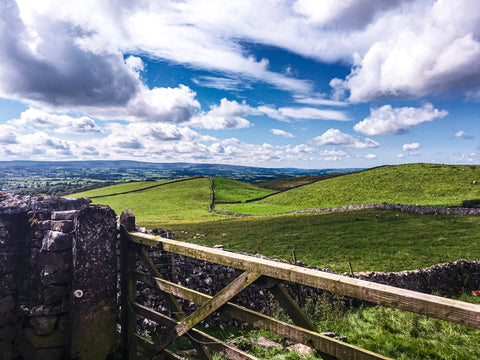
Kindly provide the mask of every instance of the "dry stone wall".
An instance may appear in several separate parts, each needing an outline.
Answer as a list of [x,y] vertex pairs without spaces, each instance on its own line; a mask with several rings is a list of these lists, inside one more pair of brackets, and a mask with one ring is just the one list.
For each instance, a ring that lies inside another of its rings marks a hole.
[[[65,199],[50,197],[24,197],[0,193],[0,359],[37,359],[42,360],[71,359],[105,359],[113,349],[115,338],[116,296],[116,229],[115,214],[108,207],[90,206],[88,199]],[[84,340],[91,341],[88,332],[104,343],[93,342],[86,346]],[[93,330],[91,326],[99,325],[95,320],[102,316],[103,328]]]

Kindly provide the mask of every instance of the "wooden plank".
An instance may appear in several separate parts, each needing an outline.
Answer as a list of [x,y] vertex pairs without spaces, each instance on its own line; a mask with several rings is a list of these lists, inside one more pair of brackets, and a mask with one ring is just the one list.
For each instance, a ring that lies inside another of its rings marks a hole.
[[[262,314],[232,303],[227,303],[222,307],[222,311],[233,318],[252,324],[252,325],[278,334],[285,337],[315,348],[317,350],[339,359],[346,360],[354,359],[359,360],[385,360],[389,358],[383,356],[341,341],[328,337],[316,332],[302,328],[298,326],[279,321]],[[195,291],[174,283],[161,279],[153,279],[148,275],[137,271],[135,274],[137,280],[151,285],[154,280],[164,291],[170,292],[176,296],[195,303],[201,305],[205,304],[212,297],[208,295]]]
[[[167,306],[172,313],[174,314],[176,319],[180,320],[185,317],[183,310],[178,302],[172,294],[164,293],[167,304]],[[146,252],[145,248],[142,248],[139,254],[142,261],[152,275],[153,276],[159,278],[163,278],[158,271]]]
[[218,309],[261,276],[260,274],[247,271],[243,273],[217,294],[206,302],[198,309],[186,318],[182,320],[179,324],[166,331],[166,332],[162,338],[158,348],[162,349],[165,348],[178,338],[184,334],[208,316]]
[[154,343],[148,339],[138,334],[134,334],[134,337],[137,343],[137,348],[142,347],[143,352],[148,352],[146,358],[150,360],[185,360],[184,358],[174,353],[167,349],[157,354],[156,351],[153,347]]
[[285,310],[292,320],[295,325],[302,327],[309,330],[316,331],[316,328],[294,300],[290,296],[285,289],[281,284],[277,284],[277,285],[269,289],[272,294],[279,303],[281,307]]
[[[288,293],[285,289],[282,284],[277,284],[277,285],[269,289],[270,293],[273,295],[280,305],[287,313],[292,320],[294,324],[300,327],[316,332],[318,330],[315,326],[301,309],[296,302]],[[335,357],[324,353],[317,349],[320,353],[319,355],[325,360],[335,360]]]
[[129,235],[123,225],[120,226],[120,274],[121,296],[120,300],[121,310],[120,318],[121,332],[121,344],[122,352],[126,360],[134,360],[136,357],[136,347],[132,337],[136,332],[136,317],[131,308],[130,304],[135,302],[136,290],[136,282],[132,277],[131,271],[135,268],[135,257],[136,259],[135,251],[131,247],[135,246],[128,239]]
[[[214,351],[233,360],[258,360],[257,358],[217,339],[197,329],[193,328],[189,332],[192,343],[198,342],[202,342]],[[167,322],[178,324],[179,322],[167,316],[139,304],[134,304],[135,310],[141,315],[151,320],[160,324]],[[150,346],[155,349],[159,349],[153,342],[149,342]],[[162,350],[166,351],[167,349]]]
[[167,251],[240,269],[253,272],[272,277],[330,291],[342,295],[349,296],[381,305],[400,309],[475,328],[480,330],[480,305],[468,303],[421,293],[344,276],[296,266],[290,264],[257,258],[227,251],[205,247],[195,244],[187,243],[139,233],[130,233],[132,240],[137,243],[145,243],[151,246],[160,247]]
[[[172,294],[163,292],[161,293],[165,295],[164,297],[170,310],[178,321],[186,317],[180,305],[176,299]],[[159,272],[148,255],[146,250],[143,246],[140,252],[140,257],[145,266],[147,267],[152,275],[158,278],[162,278]],[[201,360],[213,360],[212,356],[209,352],[205,347],[198,343],[193,343],[194,346]]]

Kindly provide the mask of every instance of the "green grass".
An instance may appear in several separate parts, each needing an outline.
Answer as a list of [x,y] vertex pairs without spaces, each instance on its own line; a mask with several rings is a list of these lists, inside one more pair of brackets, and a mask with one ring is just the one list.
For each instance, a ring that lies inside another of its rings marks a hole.
[[[169,224],[179,222],[192,222],[210,221],[227,218],[225,216],[207,212],[210,201],[210,181],[204,177],[183,182],[174,183],[138,192],[94,199],[91,200],[95,204],[109,205],[119,216],[123,210],[131,209],[135,215],[137,220],[141,226],[152,227],[164,227]],[[119,192],[119,190],[126,191],[132,190],[139,188],[151,186],[154,183],[130,183],[123,186],[113,186],[97,190],[103,190],[103,194]],[[90,194],[82,194],[86,197]]]
[[281,178],[254,183],[257,186],[266,189],[276,190],[277,191],[289,189],[296,186],[308,184],[312,182],[320,180],[324,180],[336,176],[331,174],[326,174],[324,175],[301,176],[297,177]]
[[166,181],[158,181],[154,182],[150,181],[142,182],[132,182],[115,185],[100,188],[83,192],[73,194],[67,196],[70,197],[78,198],[81,197],[88,197],[103,196],[112,194],[117,193],[121,193],[129,191],[133,191],[145,188],[152,186],[159,185],[170,181],[172,180]]
[[[332,300],[327,297],[318,301],[315,305],[310,300],[304,308],[319,332],[336,332],[341,336],[346,336],[349,343],[367,350],[398,360],[422,360],[426,359],[435,360],[467,360],[480,358],[480,331],[463,326],[399,310],[379,306],[373,307],[347,308],[338,300]],[[208,333],[217,338],[227,342],[234,340],[239,348],[261,359],[292,360],[303,359],[308,360],[317,358],[314,354],[303,357],[286,349],[267,349],[252,343],[260,336],[266,337],[286,347],[285,338],[273,333],[250,326],[242,327],[229,327],[225,329],[203,329]],[[274,309],[273,316],[279,320],[291,323],[288,317],[282,309]],[[479,304],[479,299],[471,296],[467,299]],[[226,359],[217,355],[214,359]]]
[[169,228],[175,232],[177,240],[200,243],[210,246],[221,244],[231,250],[262,254],[271,257],[291,260],[293,248],[298,259],[315,266],[329,267],[338,272],[349,271],[348,260],[352,263],[354,271],[397,271],[427,267],[434,264],[461,259],[479,259],[480,245],[477,238],[480,231],[480,216],[426,215],[421,216],[393,211],[362,210],[346,212],[238,218],[231,220],[224,220],[213,223],[181,224],[172,224]]
[[216,202],[222,202],[243,201],[247,199],[257,198],[265,196],[270,194],[275,193],[275,191],[261,188],[255,185],[239,181],[229,179],[221,178],[213,178],[214,183],[215,187],[214,186],[215,198]]
[[458,165],[408,164],[404,165],[382,167],[321,181],[269,197],[258,202],[243,204],[217,205],[215,209],[251,214],[267,214],[291,211],[299,209],[319,208],[358,204],[368,204],[385,202],[429,206],[458,206],[465,200],[480,198],[480,184],[473,184],[474,180],[480,181],[480,166],[472,165]]

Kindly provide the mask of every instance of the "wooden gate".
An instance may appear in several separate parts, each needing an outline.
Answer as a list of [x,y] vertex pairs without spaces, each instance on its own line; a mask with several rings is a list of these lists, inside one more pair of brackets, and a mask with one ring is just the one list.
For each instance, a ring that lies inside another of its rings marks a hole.
[[[121,342],[124,359],[132,360],[137,358],[137,345],[150,350],[150,358],[183,359],[166,348],[180,337],[186,335],[193,339],[192,344],[196,347],[197,353],[202,359],[212,359],[210,349],[230,359],[257,359],[251,355],[219,340],[194,327],[215,311],[221,311],[231,317],[275,333],[314,348],[323,359],[343,359],[348,360],[387,359],[389,358],[318,333],[313,325],[283,287],[280,281],[289,281],[386,306],[400,309],[480,329],[480,306],[356,279],[349,277],[305,268],[285,263],[277,262],[140,233],[135,231],[135,220],[132,211],[123,211],[121,218],[121,241],[120,245],[121,267]],[[146,252],[149,247],[243,270],[244,272],[214,296],[201,293],[163,279]],[[235,296],[254,282],[265,281],[266,278],[272,286],[269,290],[290,317],[294,325],[274,319],[263,314],[229,302]],[[135,302],[137,282],[141,282],[157,289],[164,294],[169,308],[176,318],[172,318]],[[153,341],[137,333],[137,315],[167,326],[167,330],[158,335],[159,340]],[[201,305],[198,309],[188,316],[183,311],[177,300],[177,297]],[[148,273],[142,272],[135,268],[137,259],[141,260]]]

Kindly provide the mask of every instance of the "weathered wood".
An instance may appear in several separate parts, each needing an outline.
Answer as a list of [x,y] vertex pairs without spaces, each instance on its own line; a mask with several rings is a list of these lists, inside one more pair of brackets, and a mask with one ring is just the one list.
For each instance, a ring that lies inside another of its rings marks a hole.
[[[173,295],[169,293],[162,292],[167,303],[167,306],[174,315],[177,320],[180,320],[186,317],[180,305]],[[139,254],[141,259],[144,264],[149,270],[152,275],[158,278],[163,278],[159,272],[148,255],[146,249],[142,247]],[[193,343],[194,346],[201,360],[212,360],[212,356],[209,352],[205,347],[198,343]]]
[[186,318],[182,320],[179,324],[166,331],[161,341],[160,349],[166,348],[168,345],[191,329],[201,321],[218,309],[244,289],[254,282],[257,278],[261,276],[260,274],[247,271],[243,273],[198,309]]
[[[346,360],[354,359],[359,360],[385,360],[389,358],[383,356],[341,341],[328,337],[316,332],[302,328],[298,326],[279,321],[265,315],[229,302],[222,307],[222,311],[231,317],[243,322],[247,322],[255,326],[278,334],[285,337],[315,348],[318,351],[329,355],[339,359]],[[176,296],[200,305],[204,304],[213,297],[168,281],[163,279],[153,279],[149,275],[137,271],[134,273],[137,280],[143,282],[148,285],[153,286],[153,282],[157,282],[159,287],[164,291],[170,292]],[[165,315],[159,314],[158,321],[165,317]]]
[[381,305],[400,309],[475,328],[480,329],[480,305],[472,304],[421,293],[344,276],[296,266],[285,263],[277,262],[225,251],[140,233],[130,233],[131,237],[134,242],[162,248],[167,251],[216,263],[247,271],[258,273],[268,276],[326,290],[335,293],[360,299]]
[[[172,313],[174,314],[176,319],[180,320],[186,317],[180,305],[173,295],[168,293],[162,293],[165,295],[165,299],[167,303],[167,306]],[[142,261],[152,275],[153,276],[159,278],[163,278],[151,260],[146,251],[145,248],[142,248],[139,254]]]
[[[316,332],[318,330],[315,326],[301,309],[296,302],[288,293],[285,289],[282,284],[277,284],[277,285],[269,289],[270,293],[273,295],[280,305],[287,313],[292,320],[294,324],[300,327]],[[320,353],[319,355],[325,360],[335,360],[335,357],[324,353],[317,349]]]
[[[218,353],[233,360],[258,360],[257,358],[217,339],[197,329],[193,328],[189,332],[192,343],[198,342],[202,342],[208,345],[209,348]],[[178,324],[179,322],[167,316],[139,304],[135,304],[134,307],[139,314],[151,320],[160,324],[167,322],[175,324]],[[145,341],[154,349],[158,350],[156,344],[146,339],[142,338]],[[162,350],[166,352],[166,349]]]
[[136,257],[135,252],[131,247],[135,244],[130,243],[128,233],[122,224],[120,230],[120,274],[121,296],[120,300],[121,310],[120,318],[121,332],[121,345],[122,351],[125,360],[134,360],[136,357],[136,348],[133,336],[136,332],[136,316],[132,311],[130,305],[135,302],[136,292],[136,282],[132,277],[131,273],[136,267],[135,261]]
[[269,290],[275,298],[279,303],[281,307],[285,310],[292,320],[295,325],[302,327],[309,330],[316,331],[317,329],[313,324],[308,318],[298,305],[290,296],[282,285],[279,284],[269,289]]
[[136,230],[135,225],[135,217],[132,211],[133,210],[125,210],[121,213],[120,218],[120,224],[123,225],[128,232],[132,232]]

